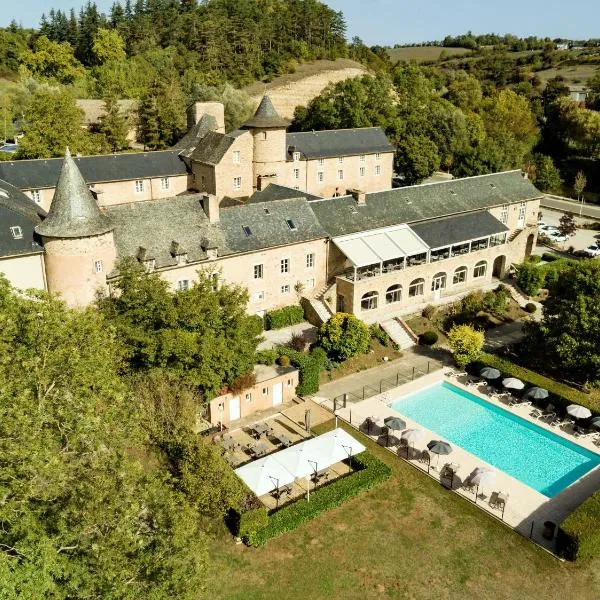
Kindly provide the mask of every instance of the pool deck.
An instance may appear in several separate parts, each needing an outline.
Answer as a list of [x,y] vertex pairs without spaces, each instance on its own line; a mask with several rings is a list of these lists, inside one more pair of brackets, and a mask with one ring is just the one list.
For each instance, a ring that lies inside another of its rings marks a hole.
[[[553,541],[545,540],[542,535],[544,521],[552,521],[558,525],[586,499],[595,491],[600,489],[600,467],[596,467],[552,498],[546,496],[452,443],[453,452],[447,456],[440,456],[438,469],[438,457],[432,453],[430,475],[439,479],[441,467],[450,462],[460,465],[452,484],[453,490],[497,517],[521,533],[548,548],[553,550]],[[378,419],[399,415],[407,422],[407,428],[421,429],[424,433],[423,439],[414,446],[415,450],[425,450],[429,440],[440,439],[441,436],[386,405],[396,399],[437,383],[445,381],[493,404],[590,451],[600,455],[600,448],[588,440],[583,440],[530,416],[531,406],[510,407],[482,393],[483,386],[466,387],[461,381],[464,377],[448,376],[442,371],[438,371],[337,411],[337,415],[365,433],[363,424],[367,417]],[[477,500],[474,493],[462,488],[462,483],[475,468],[487,466],[498,473],[492,488],[480,488]],[[503,516],[501,509],[490,507],[490,496],[495,493],[509,494]],[[375,439],[381,438],[383,431],[374,426],[369,436]],[[390,446],[390,450],[405,458],[405,449],[400,449],[396,446]],[[411,463],[427,472],[427,465],[411,459]],[[380,441],[385,442],[385,433]]]

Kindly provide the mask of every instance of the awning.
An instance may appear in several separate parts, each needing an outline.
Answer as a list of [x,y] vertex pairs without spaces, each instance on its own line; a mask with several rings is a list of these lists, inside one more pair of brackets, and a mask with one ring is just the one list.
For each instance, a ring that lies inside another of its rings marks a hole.
[[430,248],[406,224],[332,238],[333,242],[355,267],[362,267],[427,252]]
[[235,472],[258,497],[293,482],[297,478],[306,477],[364,451],[366,447],[344,430],[338,428],[319,436],[305,441],[239,467]]

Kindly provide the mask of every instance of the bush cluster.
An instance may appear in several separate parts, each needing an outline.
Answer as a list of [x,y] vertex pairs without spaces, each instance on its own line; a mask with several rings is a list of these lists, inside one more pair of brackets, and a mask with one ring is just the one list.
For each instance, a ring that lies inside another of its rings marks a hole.
[[[320,362],[319,358],[294,350],[290,348],[283,347],[278,349],[280,355],[279,362],[283,366],[291,365],[299,369],[299,384],[296,389],[296,393],[300,396],[304,396],[316,393],[319,389]],[[287,365],[283,365],[282,359],[287,359]]]
[[600,491],[597,491],[574,511],[561,525],[558,531],[557,542],[557,553],[564,558],[574,561],[579,560],[588,560],[600,557]]
[[439,337],[436,331],[426,331],[420,335],[419,340],[421,344],[430,346],[437,343]]
[[387,347],[390,343],[390,339],[387,333],[376,323],[373,323],[369,328],[370,333],[372,338],[377,339],[383,346]]
[[252,387],[256,384],[256,376],[254,372],[250,372],[240,376],[233,380],[230,386],[230,390],[235,394]]
[[278,329],[296,324],[302,322],[304,319],[304,309],[298,305],[293,305],[271,311],[266,314],[266,328],[270,330],[274,329]]
[[277,351],[273,349],[264,349],[266,350],[261,350],[257,352],[255,360],[257,364],[269,365],[273,365],[277,359],[278,355]]
[[293,530],[324,512],[336,507],[362,492],[371,488],[385,480],[390,476],[391,470],[386,464],[365,451],[360,455],[352,458],[352,465],[357,471],[352,474],[314,491],[310,496],[310,503],[304,498],[281,508],[268,516],[266,525],[264,525],[264,509],[256,509],[263,513],[256,516],[239,515],[240,528],[238,534],[249,546],[260,546],[276,535]]
[[371,335],[369,327],[363,322],[352,314],[344,313],[336,313],[325,323],[321,325],[318,338],[320,347],[322,346],[331,360],[342,361],[357,355],[364,353],[368,350]]
[[548,262],[542,266],[532,262],[526,262],[518,266],[517,277],[517,283],[523,292],[530,296],[536,296],[540,288],[551,288],[558,280],[560,273],[574,264],[574,260],[561,258],[549,254],[545,254],[541,257]]

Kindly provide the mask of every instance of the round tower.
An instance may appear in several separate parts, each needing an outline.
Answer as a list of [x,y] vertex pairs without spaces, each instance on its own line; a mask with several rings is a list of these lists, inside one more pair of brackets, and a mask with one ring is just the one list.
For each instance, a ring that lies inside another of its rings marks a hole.
[[253,117],[243,125],[242,129],[248,129],[253,137],[253,189],[262,190],[270,183],[285,182],[285,172],[287,156],[286,130],[289,123],[278,115],[268,95],[264,96]]
[[106,294],[107,288],[106,276],[113,270],[116,260],[116,251],[113,235],[113,227],[108,216],[100,212],[99,208],[79,170],[67,149],[50,209],[44,221],[34,229],[42,237],[45,250],[45,263],[48,288],[50,292],[57,293],[71,306],[84,306],[93,302],[98,292]]

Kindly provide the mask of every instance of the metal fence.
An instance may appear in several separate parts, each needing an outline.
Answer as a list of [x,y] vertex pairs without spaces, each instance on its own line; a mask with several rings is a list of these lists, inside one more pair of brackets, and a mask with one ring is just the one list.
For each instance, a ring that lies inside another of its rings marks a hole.
[[355,390],[341,394],[333,398],[332,403],[332,408],[334,412],[340,408],[344,408],[350,403],[358,402],[377,395],[428,374],[433,371],[442,367],[437,363],[428,361],[426,369],[422,370],[416,367],[408,368],[399,370],[394,376],[383,378],[380,380],[378,385],[367,385]]

